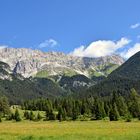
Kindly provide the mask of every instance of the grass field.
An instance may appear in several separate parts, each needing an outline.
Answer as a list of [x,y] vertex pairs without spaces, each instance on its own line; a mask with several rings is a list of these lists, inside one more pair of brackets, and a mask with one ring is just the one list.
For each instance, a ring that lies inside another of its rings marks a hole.
[[71,122],[43,122],[44,121],[37,122],[33,122],[25,121],[19,122],[5,121],[1,123],[0,124],[0,140],[140,140],[140,122],[123,122],[119,121],[119,122],[98,121],[87,121],[83,122],[79,121]]

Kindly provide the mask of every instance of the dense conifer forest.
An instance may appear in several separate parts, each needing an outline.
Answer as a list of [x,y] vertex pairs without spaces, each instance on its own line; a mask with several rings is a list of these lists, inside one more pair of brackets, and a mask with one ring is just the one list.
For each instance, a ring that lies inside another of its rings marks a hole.
[[[67,121],[72,120],[79,120],[83,121],[90,120],[104,120],[117,121],[121,119],[125,120],[126,121],[131,121],[132,118],[136,118],[140,119],[140,97],[137,93],[135,89],[133,88],[130,93],[129,98],[125,98],[114,91],[111,96],[105,97],[92,97],[81,99],[76,99],[71,97],[67,98],[63,98],[51,99],[45,99],[41,98],[33,100],[29,100],[24,102],[20,105],[22,110],[24,110],[24,116],[23,118],[21,117],[19,112],[18,107],[15,107],[15,112],[11,112],[10,110],[10,106],[6,97],[1,97],[0,100],[0,114],[1,118],[5,117],[7,121],[8,120],[13,120],[20,121],[25,119],[26,120],[34,120],[32,121],[44,119],[44,121],[51,120]],[[45,117],[40,115],[40,111],[44,111],[45,113]],[[38,115],[37,113],[36,117],[33,111],[38,111]]]

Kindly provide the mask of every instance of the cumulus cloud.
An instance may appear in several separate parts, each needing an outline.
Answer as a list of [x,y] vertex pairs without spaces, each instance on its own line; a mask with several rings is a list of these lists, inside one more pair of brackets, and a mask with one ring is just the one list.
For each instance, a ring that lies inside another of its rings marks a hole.
[[57,41],[53,39],[48,39],[50,40],[46,40],[38,45],[38,48],[44,48],[53,47],[59,44],[58,43]]
[[130,40],[126,38],[121,38],[120,40],[116,42],[109,40],[101,40],[93,42],[88,46],[87,47],[83,46],[78,47],[80,48],[75,48],[73,52],[69,53],[75,56],[90,57],[99,57],[113,54],[114,53],[119,49],[123,47],[128,44],[129,44]]
[[140,23],[137,23],[130,26],[131,29],[135,29],[139,27],[140,27]]
[[135,45],[126,51],[122,52],[121,55],[123,57],[127,59],[132,56],[136,53],[140,51],[140,43],[136,43]]

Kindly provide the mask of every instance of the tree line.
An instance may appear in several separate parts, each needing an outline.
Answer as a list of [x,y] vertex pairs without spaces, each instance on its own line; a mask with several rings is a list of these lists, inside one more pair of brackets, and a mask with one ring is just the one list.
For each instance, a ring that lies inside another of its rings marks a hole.
[[[27,101],[24,102],[21,106],[24,111],[24,118],[27,120],[41,120],[42,118],[45,120],[57,120],[61,121],[72,120],[97,120],[108,119],[111,121],[116,121],[122,118],[126,120],[127,121],[131,121],[132,118],[136,118],[140,119],[140,97],[136,91],[135,89],[132,89],[130,94],[129,97],[125,98],[114,91],[111,96],[107,97],[92,97],[81,99],[75,99],[71,97],[67,98],[62,98],[51,100],[53,99],[39,99]],[[22,119],[20,114],[18,108],[16,109],[14,113],[10,111],[10,106],[7,99],[8,98],[2,97],[0,99],[0,116],[5,118],[6,116],[7,120],[12,120],[21,121]],[[45,111],[45,117],[41,116],[40,111]],[[37,115],[35,115],[33,111],[38,111]]]
[[88,119],[89,120],[99,120],[107,118],[111,121],[116,121],[120,119],[121,118],[128,120],[126,121],[131,121],[131,118],[136,118],[140,119],[140,97],[136,91],[135,89],[132,89],[130,94],[129,97],[125,98],[114,91],[111,96],[107,97],[92,97],[81,99],[75,99],[70,97],[68,98],[63,98],[51,100],[49,99],[40,99],[23,102],[25,103],[22,106],[23,109],[28,110],[36,110],[45,111],[46,113],[46,120],[56,120],[56,119],[60,121],[71,120],[78,120],[76,119],[84,120]]

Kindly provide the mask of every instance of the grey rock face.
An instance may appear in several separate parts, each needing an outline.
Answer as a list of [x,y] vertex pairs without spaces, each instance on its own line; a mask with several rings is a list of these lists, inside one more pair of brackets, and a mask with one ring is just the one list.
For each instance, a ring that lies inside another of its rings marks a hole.
[[79,74],[83,74],[87,76],[89,76],[89,71],[93,70],[95,71],[102,72],[100,68],[102,66],[106,66],[110,64],[114,64],[121,65],[123,62],[124,64],[124,59],[121,57],[117,55],[108,56],[104,57],[94,58],[76,57],[71,55],[58,52],[42,52],[38,50],[35,50],[23,48],[2,48],[4,49],[0,49],[0,61],[7,63],[10,67],[11,69],[14,73],[18,73],[25,77],[28,77],[36,75],[37,72],[44,70],[48,72],[48,75],[57,75],[62,74],[66,71],[70,71],[75,72]]

